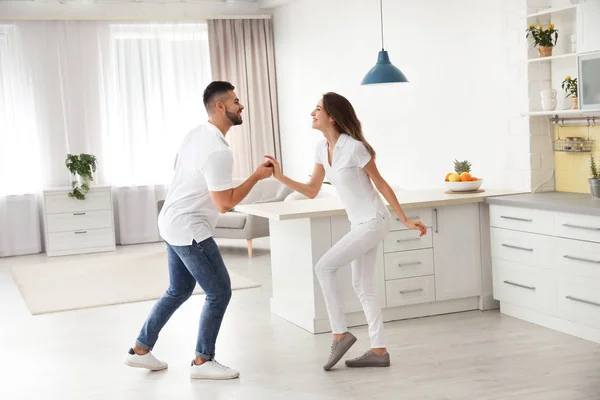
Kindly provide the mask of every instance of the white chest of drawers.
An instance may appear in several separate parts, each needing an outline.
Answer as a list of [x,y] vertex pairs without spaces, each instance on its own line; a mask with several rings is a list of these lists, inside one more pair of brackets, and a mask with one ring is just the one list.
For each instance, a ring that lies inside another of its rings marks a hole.
[[491,204],[490,211],[494,298],[500,301],[503,313],[559,331],[600,343],[600,216],[579,214]]
[[54,189],[44,191],[44,221],[46,252],[49,257],[67,255],[111,251],[115,251],[115,236],[111,186],[94,186],[86,195],[86,200],[78,200],[74,198],[68,197],[69,189]]

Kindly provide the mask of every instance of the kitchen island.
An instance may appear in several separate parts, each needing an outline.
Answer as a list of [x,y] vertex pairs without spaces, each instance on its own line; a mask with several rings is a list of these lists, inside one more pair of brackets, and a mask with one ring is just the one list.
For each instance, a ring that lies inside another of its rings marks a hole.
[[[490,246],[489,209],[486,198],[523,193],[512,190],[487,190],[481,193],[457,194],[446,194],[444,189],[422,191],[401,191],[396,194],[403,209],[409,218],[421,220],[428,228],[428,234],[420,238],[417,231],[407,229],[392,211],[391,231],[379,246],[377,268],[378,295],[383,311],[384,321],[388,321],[471,310],[497,308],[497,302],[492,299],[492,276]],[[239,205],[237,211],[269,219],[273,292],[271,300],[271,312],[315,334],[330,331],[325,305],[314,267],[321,256],[349,231],[350,225],[344,208],[338,196],[318,199],[271,203]],[[350,267],[341,270],[337,276],[343,288],[345,314],[348,327],[366,324],[360,303],[352,288]]]

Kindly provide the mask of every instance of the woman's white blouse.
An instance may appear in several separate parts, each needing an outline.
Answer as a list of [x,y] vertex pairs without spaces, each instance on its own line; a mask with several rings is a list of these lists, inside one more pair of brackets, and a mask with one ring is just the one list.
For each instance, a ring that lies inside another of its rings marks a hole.
[[320,140],[317,146],[315,154],[315,162],[323,165],[328,180],[332,183],[345,207],[350,221],[354,224],[365,222],[376,218],[376,214],[386,215],[388,211],[367,173],[363,168],[371,160],[371,156],[363,143],[345,134],[341,134],[335,146],[332,156],[332,165],[329,165],[328,156],[328,142],[324,139]]

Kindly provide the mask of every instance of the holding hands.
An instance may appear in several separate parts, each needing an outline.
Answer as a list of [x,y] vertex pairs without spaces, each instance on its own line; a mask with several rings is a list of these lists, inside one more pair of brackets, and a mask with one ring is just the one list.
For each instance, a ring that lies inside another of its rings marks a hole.
[[274,157],[267,155],[264,156],[269,160],[264,163],[267,164],[272,168],[273,177],[279,180],[282,176],[281,165]]

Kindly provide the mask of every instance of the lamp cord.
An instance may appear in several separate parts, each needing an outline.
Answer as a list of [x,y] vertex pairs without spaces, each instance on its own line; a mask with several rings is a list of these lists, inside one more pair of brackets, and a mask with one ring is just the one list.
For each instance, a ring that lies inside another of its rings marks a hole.
[[382,0],[380,0],[380,23],[381,27],[382,45],[382,50],[384,50],[384,38],[383,21],[382,3]]

